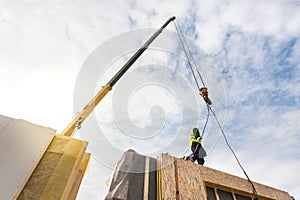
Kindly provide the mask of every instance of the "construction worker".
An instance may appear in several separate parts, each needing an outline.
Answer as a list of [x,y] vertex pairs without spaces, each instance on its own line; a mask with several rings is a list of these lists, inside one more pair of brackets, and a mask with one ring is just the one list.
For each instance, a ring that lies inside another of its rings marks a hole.
[[198,128],[193,128],[190,133],[189,140],[192,153],[193,152],[189,157],[188,159],[194,162],[195,161],[197,161],[198,164],[203,165],[205,161],[204,162],[204,157],[207,155],[203,147],[202,146],[202,135],[201,130],[200,132]]

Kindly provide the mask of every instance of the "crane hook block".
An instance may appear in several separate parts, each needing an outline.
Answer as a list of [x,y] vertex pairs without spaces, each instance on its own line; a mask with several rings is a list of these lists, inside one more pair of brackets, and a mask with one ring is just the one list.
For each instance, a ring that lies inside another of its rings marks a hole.
[[203,87],[199,89],[199,93],[201,97],[202,96],[205,102],[209,105],[213,104],[212,103],[208,96],[208,91],[206,87]]

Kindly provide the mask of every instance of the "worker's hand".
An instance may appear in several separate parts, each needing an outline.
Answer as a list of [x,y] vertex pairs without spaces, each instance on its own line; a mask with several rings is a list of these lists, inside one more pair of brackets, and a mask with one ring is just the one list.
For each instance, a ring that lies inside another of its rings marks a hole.
[[203,138],[200,137],[198,137],[197,140],[199,141]]

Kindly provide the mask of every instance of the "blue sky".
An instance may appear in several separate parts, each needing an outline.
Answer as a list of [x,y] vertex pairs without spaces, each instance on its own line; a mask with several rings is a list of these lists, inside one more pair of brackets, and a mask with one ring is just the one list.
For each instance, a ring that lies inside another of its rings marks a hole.
[[[76,89],[81,71],[90,55],[112,38],[140,28],[158,28],[171,16],[175,15],[186,37],[208,55],[214,64],[210,68],[197,56],[199,64],[214,103],[212,107],[223,122],[224,128],[230,142],[252,180],[287,191],[296,198],[300,198],[299,187],[300,148],[299,144],[300,92],[299,86],[300,78],[300,45],[299,40],[300,2],[291,0],[259,1],[219,1],[215,0],[193,1],[95,1],[52,1],[18,0],[8,1],[0,0],[0,88],[2,92],[0,108],[1,114],[11,117],[24,119],[37,124],[53,128],[60,132],[70,121],[80,104],[76,105]],[[78,137],[86,139],[90,138],[90,150],[94,155],[77,199],[104,199],[107,189],[104,183],[112,172],[112,168],[122,150],[130,147],[139,149],[143,153],[171,152],[175,156],[182,156],[188,145],[184,135],[178,134],[196,124],[202,127],[206,116],[204,104],[197,96],[196,89],[189,70],[179,65],[186,65],[181,57],[176,60],[174,55],[164,50],[163,44],[173,44],[166,40],[172,33],[161,36],[162,40],[154,45],[136,65],[147,67],[142,74],[142,80],[158,81],[154,84],[143,85],[129,94],[122,93],[126,87],[134,86],[138,78],[134,78],[140,71],[133,71],[118,85],[114,88],[118,93],[111,92],[95,112],[98,124],[104,131],[105,141],[98,137],[96,132],[84,135],[84,130],[92,129],[88,120]],[[210,153],[206,159],[207,166],[243,177],[242,173],[226,145],[217,128],[215,123],[211,118],[205,141]],[[124,116],[126,110],[113,111],[112,101],[129,107],[130,122],[126,116],[124,124],[135,124],[127,129],[137,131],[133,127],[143,127],[151,124],[151,108],[160,103],[161,105],[152,110],[152,115],[155,119],[165,115],[165,124],[157,138],[153,137],[144,143],[122,134],[113,115]],[[96,74],[99,78],[90,95],[110,77],[123,61],[131,55],[129,51],[114,58],[102,58],[109,63],[104,74]],[[111,147],[117,149],[119,153],[105,156],[111,161],[108,165],[99,158],[100,153],[94,150],[97,146],[108,141],[112,143]],[[135,48],[148,37],[137,39],[137,46],[124,42],[115,49],[106,49],[113,55],[117,54],[129,45]],[[163,139],[175,129],[177,141],[172,140],[178,150]],[[129,100],[115,99],[119,93],[130,96]],[[151,66],[159,64],[161,73],[157,74]],[[160,75],[171,73],[159,84]],[[167,29],[175,32],[174,25],[170,24]],[[187,116],[185,112],[193,113],[182,119],[182,115]],[[160,147],[166,144],[171,145],[165,148]],[[175,48],[171,45],[168,50]]]

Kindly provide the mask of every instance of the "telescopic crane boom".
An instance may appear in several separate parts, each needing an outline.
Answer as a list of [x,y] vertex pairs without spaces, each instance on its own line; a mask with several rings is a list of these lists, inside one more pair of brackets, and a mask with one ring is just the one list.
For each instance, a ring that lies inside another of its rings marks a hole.
[[80,127],[82,123],[88,116],[98,104],[112,88],[117,82],[125,73],[132,65],[143,53],[162,31],[171,21],[175,20],[175,16],[173,16],[166,21],[161,28],[160,28],[142,45],[139,49],[123,66],[111,79],[91,100],[83,109],[71,122],[62,132],[61,134],[65,136],[71,136],[76,128],[80,128]]

